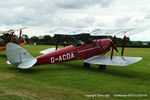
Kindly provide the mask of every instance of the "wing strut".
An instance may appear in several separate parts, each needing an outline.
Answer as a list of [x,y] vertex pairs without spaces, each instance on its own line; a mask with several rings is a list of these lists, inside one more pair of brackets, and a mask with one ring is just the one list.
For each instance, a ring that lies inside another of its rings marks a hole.
[[112,61],[114,50],[114,48],[116,42],[116,36],[114,36],[113,40],[113,44],[114,46],[112,46],[112,49],[110,58]]
[[20,44],[22,32],[22,28],[20,31],[19,37],[18,44]]
[[67,44],[67,42],[68,38],[66,34],[65,36],[64,43],[64,48]]
[[124,49],[126,41],[126,35],[125,35],[123,41],[123,43],[121,55],[122,57],[124,53]]
[[11,44],[13,42],[13,38],[14,32],[12,32],[10,42]]
[[56,49],[57,51],[58,47],[60,36],[58,34],[57,39],[56,45]]

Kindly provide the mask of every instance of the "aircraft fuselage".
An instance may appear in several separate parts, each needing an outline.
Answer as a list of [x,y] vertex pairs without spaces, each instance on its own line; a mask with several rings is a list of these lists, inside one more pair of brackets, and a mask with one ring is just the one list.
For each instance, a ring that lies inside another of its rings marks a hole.
[[100,55],[107,53],[110,49],[111,45],[111,40],[109,39],[100,39],[96,40],[93,40],[92,43],[87,45],[83,42],[82,41],[81,46],[77,47],[73,46],[74,45],[67,46],[63,48],[47,54],[40,56],[37,57],[36,60],[37,58],[37,63],[35,65],[51,64],[64,62],[76,60],[87,59],[93,56]]

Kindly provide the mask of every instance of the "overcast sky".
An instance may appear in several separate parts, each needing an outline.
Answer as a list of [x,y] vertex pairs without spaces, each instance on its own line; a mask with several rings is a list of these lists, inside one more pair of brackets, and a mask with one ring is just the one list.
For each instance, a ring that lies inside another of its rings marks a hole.
[[[139,27],[149,28],[150,26],[150,0],[1,0],[0,3],[0,30],[4,30],[8,29],[22,27],[26,26],[30,27],[23,32],[30,36],[37,35],[43,35],[48,34],[51,29],[63,28],[66,29],[85,29],[98,28],[100,27],[106,29],[120,28]],[[131,40],[146,40],[150,41],[150,30],[147,30],[137,35],[131,36]]]

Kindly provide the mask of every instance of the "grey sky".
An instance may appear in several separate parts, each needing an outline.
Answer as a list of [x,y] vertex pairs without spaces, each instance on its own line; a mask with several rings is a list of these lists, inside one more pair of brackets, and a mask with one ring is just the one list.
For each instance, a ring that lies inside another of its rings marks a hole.
[[[29,26],[29,29],[23,31],[30,36],[48,34],[51,29],[63,28],[68,29],[85,29],[99,27],[107,29],[117,28],[138,27],[144,27],[149,28],[150,24],[150,5],[149,0],[1,0],[0,3],[0,30],[4,30],[7,29],[20,27],[25,26]],[[132,40],[150,40],[150,38],[149,31],[146,31],[142,33],[131,37]]]

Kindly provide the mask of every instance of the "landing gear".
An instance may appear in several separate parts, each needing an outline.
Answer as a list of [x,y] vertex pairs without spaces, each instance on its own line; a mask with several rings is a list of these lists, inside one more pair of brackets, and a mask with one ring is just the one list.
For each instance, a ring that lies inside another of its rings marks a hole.
[[90,67],[90,64],[88,63],[83,63],[83,65],[85,68]]
[[99,71],[106,70],[106,65],[98,65],[99,67],[98,71],[99,69]]
[[[98,65],[98,71],[106,70],[106,65]],[[88,63],[83,63],[84,68],[89,68],[90,66],[90,64]]]

